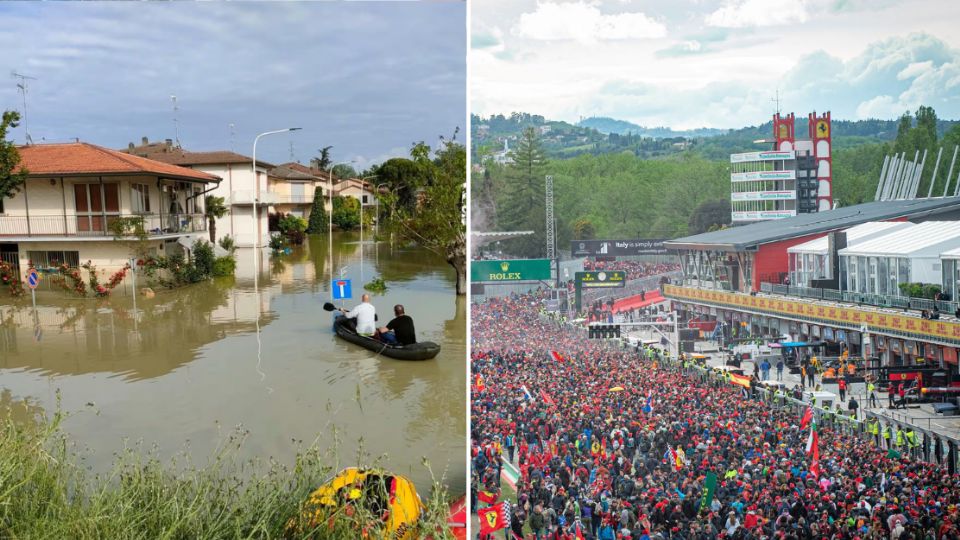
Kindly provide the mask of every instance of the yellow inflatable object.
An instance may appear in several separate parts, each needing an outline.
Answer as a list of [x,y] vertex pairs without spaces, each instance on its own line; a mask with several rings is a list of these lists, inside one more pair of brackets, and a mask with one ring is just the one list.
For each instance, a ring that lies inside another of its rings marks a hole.
[[375,469],[369,470],[348,468],[341,471],[329,481],[310,494],[302,510],[300,522],[291,521],[287,529],[301,534],[316,529],[340,511],[347,516],[355,516],[358,506],[372,516],[368,527],[364,527],[363,537],[369,537],[369,530],[379,528],[382,532],[382,537],[397,540],[413,540],[416,523],[424,508],[413,484],[406,478]]

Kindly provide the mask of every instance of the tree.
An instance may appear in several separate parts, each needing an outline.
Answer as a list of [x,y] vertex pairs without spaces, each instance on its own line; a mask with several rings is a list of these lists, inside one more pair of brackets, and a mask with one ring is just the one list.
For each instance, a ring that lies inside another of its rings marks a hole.
[[17,147],[6,139],[8,130],[18,126],[20,115],[15,111],[5,111],[0,122],[0,201],[13,196],[18,193],[25,182],[28,175],[26,168],[17,169],[20,162],[20,155]]
[[332,164],[332,160],[330,156],[330,150],[334,147],[331,145],[319,149],[320,155],[317,157],[311,159],[311,165],[316,168],[323,171],[327,171]]
[[573,234],[575,239],[582,240],[595,239],[596,231],[593,223],[589,218],[583,217],[573,223]]
[[726,199],[720,200],[715,200],[705,201],[695,208],[689,219],[688,228],[689,234],[699,234],[731,224],[731,208],[730,201]]
[[358,226],[360,222],[360,203],[358,199],[348,196],[338,196],[333,199],[332,218],[333,223],[341,230],[351,230]]
[[229,211],[229,207],[225,203],[224,197],[219,197],[208,194],[205,198],[205,216],[208,221],[209,236],[211,243],[216,243],[216,220],[225,217]]
[[510,252],[527,257],[535,258],[545,256],[545,169],[547,162],[536,129],[530,127],[525,129],[516,147],[509,155],[513,162],[507,168],[504,185],[497,203],[498,216],[497,229],[505,231],[533,230],[535,234],[504,242]]
[[412,160],[418,171],[418,176],[424,183],[416,194],[413,206],[401,206],[399,195],[391,191],[381,195],[381,199],[390,209],[390,220],[387,225],[404,239],[415,242],[422,247],[443,257],[456,271],[456,295],[466,295],[466,226],[464,214],[466,199],[466,150],[464,146],[451,140],[443,140],[441,149],[437,151],[434,159],[430,159],[430,148],[421,142],[415,145],[411,151]]
[[327,231],[329,223],[328,217],[325,208],[325,198],[322,189],[316,188],[314,193],[314,197],[311,212],[310,211],[308,226],[306,232],[309,234],[319,234]]
[[333,167],[332,171],[334,178],[357,178],[357,173],[354,168],[350,165],[341,163]]

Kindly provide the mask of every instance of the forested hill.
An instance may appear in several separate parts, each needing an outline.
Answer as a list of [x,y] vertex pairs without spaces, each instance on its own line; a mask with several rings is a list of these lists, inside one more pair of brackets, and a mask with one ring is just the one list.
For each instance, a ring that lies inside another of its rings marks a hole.
[[[730,186],[729,153],[761,150],[770,146],[752,142],[772,137],[772,125],[747,127],[708,137],[651,138],[635,134],[602,133],[596,129],[517,113],[509,117],[473,118],[472,228],[480,231],[534,230],[534,235],[503,242],[503,251],[517,256],[538,257],[545,251],[544,176],[553,176],[558,246],[563,249],[571,239],[625,237],[674,238],[726,226],[730,223]],[[910,156],[926,150],[932,157],[943,147],[946,158],[930,188],[934,157],[929,158],[918,193],[943,194],[952,150],[960,144],[960,122],[938,120],[932,107],[920,107],[914,116],[909,114],[895,120],[833,121],[833,193],[835,203],[846,206],[873,200],[885,154],[904,152]],[[807,132],[805,116],[795,130],[800,137]]]
[[[542,116],[525,113],[514,113],[508,116],[499,115],[483,118],[475,115],[471,117],[474,162],[481,162],[484,158],[495,155],[519,140],[522,131],[529,126],[538,130],[546,157],[564,159],[583,154],[599,155],[608,153],[628,151],[641,158],[663,157],[683,152],[690,152],[710,160],[724,160],[732,153],[755,151],[762,147],[753,141],[772,137],[772,121],[760,125],[729,129],[704,128],[692,130],[674,130],[668,127],[648,128],[617,119],[599,117],[587,118],[575,125],[562,121],[549,120]],[[892,141],[896,138],[899,120],[836,120],[832,122],[834,148],[838,150],[871,143]],[[942,136],[959,121],[953,120],[937,120],[937,136]],[[807,136],[807,117],[797,117],[795,132],[800,139]]]

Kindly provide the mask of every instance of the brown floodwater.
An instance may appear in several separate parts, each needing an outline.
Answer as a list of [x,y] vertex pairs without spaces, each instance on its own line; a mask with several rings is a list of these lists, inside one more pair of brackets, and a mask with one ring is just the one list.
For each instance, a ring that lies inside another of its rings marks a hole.
[[321,308],[330,298],[327,237],[311,237],[306,245],[278,258],[264,252],[255,291],[253,250],[238,250],[237,276],[169,291],[160,291],[152,300],[121,293],[108,301],[70,299],[61,292],[40,291],[36,314],[28,302],[16,307],[7,296],[0,296],[0,405],[18,415],[55,411],[59,392],[62,410],[70,414],[63,426],[96,471],[109,468],[115,451],[139,442],[146,449],[156,446],[163,457],[188,451],[195,463],[203,463],[238,425],[249,433],[240,451],[242,457],[272,457],[292,464],[299,442],[332,446],[336,429],[342,465],[355,465],[358,448],[397,473],[408,475],[425,492],[430,484],[430,473],[420,464],[425,457],[438,477],[444,473],[452,494],[465,491],[465,299],[456,297],[454,270],[430,252],[368,241],[361,247],[357,234],[337,234],[334,240],[333,268],[352,279],[354,299],[346,305],[358,304],[363,282],[381,276],[389,287],[386,294],[372,296],[382,323],[390,319],[393,304],[402,303],[414,319],[419,340],[441,343],[441,354],[433,360],[414,362],[395,361],[334,337],[331,314]]

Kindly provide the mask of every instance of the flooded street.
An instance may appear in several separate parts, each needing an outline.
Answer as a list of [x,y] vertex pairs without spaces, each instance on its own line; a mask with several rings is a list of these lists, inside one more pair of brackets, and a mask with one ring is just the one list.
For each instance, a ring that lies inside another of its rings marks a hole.
[[331,328],[332,316],[321,308],[330,299],[327,237],[312,237],[305,246],[276,259],[263,251],[257,291],[254,287],[253,251],[237,250],[237,277],[158,293],[154,299],[147,299],[121,293],[107,302],[73,299],[49,290],[39,296],[38,332],[29,300],[17,309],[3,296],[0,311],[0,404],[22,410],[24,405],[53,413],[59,391],[64,412],[72,413],[63,426],[82,450],[91,452],[87,461],[96,471],[108,468],[116,451],[141,440],[147,450],[156,443],[163,458],[187,449],[196,463],[202,464],[237,425],[250,432],[241,450],[242,457],[273,457],[291,465],[299,442],[331,446],[335,429],[341,444],[341,465],[355,464],[358,446],[375,458],[385,454],[384,467],[409,476],[426,495],[431,478],[420,462],[425,456],[437,477],[445,472],[452,494],[464,492],[465,301],[455,297],[453,268],[426,250],[392,248],[388,242],[363,244],[363,268],[358,234],[341,234],[334,237],[333,267],[353,280],[353,297],[345,306],[358,304],[363,283],[380,276],[390,289],[372,299],[383,325],[392,317],[392,305],[402,303],[415,321],[418,341],[436,341],[443,349],[436,359],[409,363],[386,358],[335,337]]

